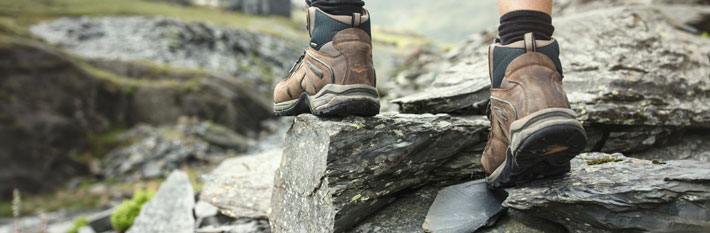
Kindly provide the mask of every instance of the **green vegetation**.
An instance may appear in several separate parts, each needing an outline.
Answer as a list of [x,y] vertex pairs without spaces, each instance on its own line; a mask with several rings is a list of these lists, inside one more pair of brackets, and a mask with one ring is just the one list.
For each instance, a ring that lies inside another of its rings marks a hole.
[[704,32],[701,34],[701,38],[706,39],[708,39],[710,35],[709,36],[708,32]]
[[124,232],[129,229],[133,222],[135,218],[140,212],[142,206],[146,203],[152,198],[155,193],[150,191],[142,190],[137,190],[131,200],[127,200],[117,207],[110,219],[114,229],[120,232]]
[[78,232],[80,228],[85,226],[88,225],[89,222],[87,217],[86,216],[82,216],[74,220],[72,228],[71,227],[68,231],[68,233],[78,233]]
[[622,159],[616,159],[608,157],[605,158],[596,160],[586,161],[587,165],[596,165],[613,162],[620,162],[624,160]]

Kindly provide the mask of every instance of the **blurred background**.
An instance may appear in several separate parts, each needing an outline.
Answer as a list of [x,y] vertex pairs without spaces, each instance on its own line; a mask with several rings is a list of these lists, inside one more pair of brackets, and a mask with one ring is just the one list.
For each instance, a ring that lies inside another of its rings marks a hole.
[[[25,232],[70,232],[87,223],[102,224],[93,229],[120,230],[109,220],[113,210],[122,208],[122,215],[135,216],[141,197],[152,195],[173,169],[186,171],[196,192],[200,192],[210,172],[225,160],[249,154],[279,154],[284,135],[292,118],[275,118],[272,114],[271,92],[275,82],[286,77],[287,71],[301,54],[308,40],[305,28],[305,4],[299,0],[0,0],[0,174],[0,232],[13,232],[18,225]],[[495,1],[426,0],[366,0],[373,19],[373,43],[383,112],[395,112],[400,109],[391,100],[417,93],[429,87],[439,74],[459,64],[472,64],[485,61],[485,46],[495,38],[498,17]],[[566,0],[555,3],[555,15],[609,6],[632,4],[668,3],[674,1],[600,1]],[[708,18],[678,19],[677,29],[696,38],[708,39]],[[268,220],[243,220],[258,231],[268,231]],[[708,1],[679,1],[685,4],[697,4],[707,8]],[[690,57],[703,57],[706,50]]]

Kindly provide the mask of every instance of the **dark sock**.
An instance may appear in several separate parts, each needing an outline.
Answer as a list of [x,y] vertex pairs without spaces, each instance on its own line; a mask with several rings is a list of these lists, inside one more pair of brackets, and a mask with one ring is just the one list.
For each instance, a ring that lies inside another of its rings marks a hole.
[[320,9],[329,14],[336,15],[353,15],[353,13],[363,13],[363,6],[365,5],[364,1],[360,0],[305,0],[308,6],[316,7]]
[[550,40],[554,31],[554,27],[551,22],[552,20],[551,16],[543,12],[528,10],[518,10],[509,12],[500,17],[499,34],[501,44],[506,45],[518,41],[523,40],[524,34],[529,32],[533,32],[536,39],[541,40]]

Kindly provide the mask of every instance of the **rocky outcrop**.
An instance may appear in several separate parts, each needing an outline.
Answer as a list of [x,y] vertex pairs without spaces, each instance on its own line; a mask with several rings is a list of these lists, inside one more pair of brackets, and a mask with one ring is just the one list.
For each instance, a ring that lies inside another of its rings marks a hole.
[[571,173],[559,179],[543,180],[510,190],[504,206],[529,214],[542,217],[561,224],[571,232],[653,231],[664,232],[702,232],[710,230],[710,163],[688,160],[666,161],[649,161],[630,158],[617,154],[590,153],[581,155],[574,159]]
[[[710,87],[706,81],[710,75],[709,61],[707,56],[710,41],[678,29],[684,22],[677,19],[691,22],[710,14],[702,8],[680,5],[667,6],[643,5],[599,10],[555,19],[556,37],[562,45],[561,59],[565,70],[564,84],[573,108],[584,123],[590,136],[589,150],[609,152],[626,152],[631,153],[645,150],[665,143],[671,134],[681,132],[686,128],[710,128],[710,107],[706,104],[710,99]],[[483,113],[488,93],[488,65],[486,59],[471,60],[466,57],[486,57],[486,45],[470,40],[471,48],[465,46],[456,54],[450,56],[455,63],[451,68],[437,76],[430,90],[396,100],[402,112],[419,113],[433,113],[444,112],[478,114]]]
[[216,27],[202,23],[184,23],[178,20],[158,18],[128,17],[121,18],[113,17],[104,17],[100,18],[65,18],[36,25],[30,29],[33,34],[51,43],[65,48],[82,57],[93,59],[131,61],[149,61],[181,68],[203,69],[213,72],[227,74],[248,80],[262,87],[262,91],[268,92],[273,81],[279,79],[286,73],[298,56],[301,48],[298,44],[285,38],[280,38],[238,29]]
[[227,158],[230,153],[245,152],[249,146],[250,140],[224,127],[207,122],[198,122],[194,120],[184,119],[177,124],[157,128],[146,125],[140,125],[118,136],[119,143],[127,146],[118,148],[109,152],[102,161],[102,174],[106,177],[112,177],[132,181],[162,177],[166,176],[172,171],[188,164],[215,164]]
[[[257,135],[261,129],[260,122],[273,116],[269,100],[252,86],[232,77],[215,75],[197,71],[190,71],[130,63],[113,62],[109,64],[100,62],[89,63],[66,55],[58,50],[29,40],[3,39],[0,44],[0,102],[0,162],[9,166],[0,176],[0,199],[8,199],[14,187],[28,193],[47,191],[63,183],[71,177],[89,172],[86,166],[68,157],[70,153],[83,154],[97,143],[97,139],[109,131],[142,123],[159,124],[174,122],[182,116],[189,116],[223,125],[240,135],[249,136]],[[234,140],[233,136],[217,133],[207,140],[219,144],[222,139]],[[227,147],[242,145],[221,145]]]
[[257,154],[241,156],[236,158],[232,158],[224,161],[207,176],[204,186],[199,198],[220,208],[222,214],[226,215],[233,218],[249,218],[264,219],[268,217],[270,206],[270,200],[274,179],[274,174],[280,162],[281,156],[281,149],[276,149]]
[[195,205],[194,192],[191,184],[186,173],[179,171],[174,171],[160,187],[158,191],[153,198],[142,207],[139,215],[135,218],[133,224],[126,233],[158,232],[183,233],[190,233],[194,232],[195,226],[195,220],[193,214],[193,209]]
[[271,202],[272,213],[269,217],[274,232],[316,232],[345,231],[396,199],[396,195],[405,190],[418,187],[431,182],[442,184],[457,182],[472,177],[481,177],[483,174],[454,173],[448,178],[431,176],[439,167],[460,156],[467,156],[468,150],[486,139],[485,125],[468,120],[453,118],[447,115],[407,115],[385,114],[370,118],[353,117],[341,118],[320,118],[310,115],[303,115],[296,117],[286,139],[283,157],[276,175]]

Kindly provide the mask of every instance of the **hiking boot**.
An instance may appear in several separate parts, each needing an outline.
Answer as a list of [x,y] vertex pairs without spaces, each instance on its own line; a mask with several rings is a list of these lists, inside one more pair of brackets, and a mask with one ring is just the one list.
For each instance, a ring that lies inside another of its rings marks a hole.
[[375,87],[376,83],[375,71],[372,59],[372,50],[369,14],[365,9],[362,14],[356,13],[351,16],[331,15],[315,7],[309,7],[307,15],[308,29],[311,37],[310,45],[290,70],[288,77],[277,84],[274,91],[274,113],[278,116],[291,116],[303,113],[310,113],[320,116],[354,115],[367,116],[372,116],[379,113],[379,96]]
[[[554,39],[547,41],[535,40],[532,33],[527,33],[524,40],[504,46],[499,44],[492,45],[489,49],[490,76],[493,84],[491,90],[488,112],[491,128],[488,142],[482,156],[482,164],[487,174],[486,180],[491,188],[495,189],[512,186],[536,179],[567,173],[570,169],[570,160],[583,151],[587,140],[584,129],[576,118],[576,114],[571,109],[562,85],[562,69],[559,60],[559,47]],[[495,84],[495,80],[503,80]]]

